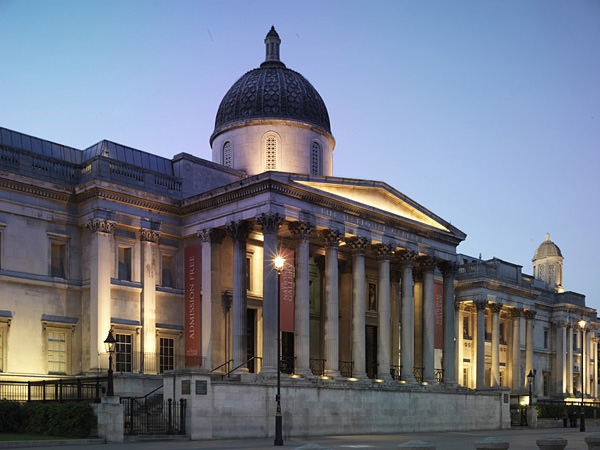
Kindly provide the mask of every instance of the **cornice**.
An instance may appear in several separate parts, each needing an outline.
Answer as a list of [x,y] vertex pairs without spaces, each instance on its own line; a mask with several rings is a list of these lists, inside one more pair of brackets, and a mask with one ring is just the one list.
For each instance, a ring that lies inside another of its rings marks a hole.
[[72,188],[67,188],[62,191],[58,190],[55,188],[47,188],[43,187],[38,184],[32,184],[4,178],[0,178],[0,188],[10,190],[21,192],[27,194],[64,202],[68,202],[72,200],[73,196]]
[[458,280],[458,284],[455,288],[455,291],[470,289],[480,289],[484,288],[508,294],[521,296],[521,297],[534,300],[538,298],[539,292],[534,290],[493,280],[485,278],[475,278],[477,279],[465,280]]

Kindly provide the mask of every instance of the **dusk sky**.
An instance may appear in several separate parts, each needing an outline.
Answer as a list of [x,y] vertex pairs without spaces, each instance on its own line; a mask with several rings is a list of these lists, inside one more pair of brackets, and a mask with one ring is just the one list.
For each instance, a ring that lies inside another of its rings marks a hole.
[[0,126],[80,149],[105,139],[169,158],[183,151],[210,160],[209,140],[220,101],[234,81],[264,61],[264,37],[273,24],[282,39],[281,59],[288,67],[302,73],[319,92],[327,105],[335,140],[334,176],[384,181],[468,234],[458,252],[487,259],[495,257],[523,266],[523,272],[531,275],[533,254],[547,232],[564,253],[564,289],[586,294],[588,307],[600,308],[600,175],[600,1],[507,0],[455,1],[176,1],[123,0],[113,1],[0,0]]

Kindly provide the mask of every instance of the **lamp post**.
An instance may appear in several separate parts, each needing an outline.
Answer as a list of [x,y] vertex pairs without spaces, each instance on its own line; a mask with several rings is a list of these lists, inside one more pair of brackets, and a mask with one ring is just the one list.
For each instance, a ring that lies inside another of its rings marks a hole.
[[578,324],[582,331],[581,367],[581,395],[580,418],[580,432],[585,432],[585,422],[584,403],[585,379],[585,370],[584,351],[584,346],[583,331],[586,325],[586,321],[582,319],[578,322]]
[[280,305],[281,295],[280,291],[281,287],[281,273],[283,269],[285,261],[281,256],[276,256],[274,260],[274,266],[277,273],[277,388],[276,401],[277,407],[275,419],[275,433],[274,446],[283,446],[282,427],[281,399],[280,392],[280,351],[281,353],[280,344]]
[[533,370],[530,370],[529,375],[528,373],[527,378],[529,385],[529,406],[533,406],[533,400],[532,387],[535,379],[535,375],[533,372]]
[[108,382],[107,392],[107,396],[114,396],[113,376],[112,361],[112,353],[115,351],[116,341],[110,329],[108,335],[104,342],[105,349],[109,354]]

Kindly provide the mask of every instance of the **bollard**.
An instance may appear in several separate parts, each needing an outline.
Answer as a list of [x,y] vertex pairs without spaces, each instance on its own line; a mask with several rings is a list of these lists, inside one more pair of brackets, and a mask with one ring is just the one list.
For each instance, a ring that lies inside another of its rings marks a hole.
[[505,450],[509,449],[510,443],[504,440],[494,437],[488,437],[481,441],[477,441],[474,445],[476,450],[485,450],[490,449]]
[[568,441],[561,437],[553,435],[549,435],[542,438],[535,440],[539,450],[564,450],[568,443]]
[[588,450],[600,450],[600,434],[596,432],[596,434],[589,435],[584,438],[585,441],[588,447]]
[[419,440],[412,440],[399,445],[398,445],[397,449],[406,450],[421,450],[425,449],[430,450],[436,450],[436,447],[432,444]]

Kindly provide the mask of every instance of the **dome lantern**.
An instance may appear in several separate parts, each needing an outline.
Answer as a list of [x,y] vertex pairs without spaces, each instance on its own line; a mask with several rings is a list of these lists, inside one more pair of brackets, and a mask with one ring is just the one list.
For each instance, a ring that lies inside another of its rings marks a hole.
[[550,234],[546,233],[544,242],[539,245],[535,252],[532,260],[533,264],[533,272],[534,278],[544,281],[550,289],[554,289],[558,292],[564,292],[563,283],[563,257],[560,248],[554,242],[550,240]]
[[267,65],[278,65],[285,68],[285,64],[280,61],[280,48],[281,40],[273,25],[270,30],[265,37],[264,41],[266,48],[266,54],[265,61],[261,65],[261,67],[265,67]]

